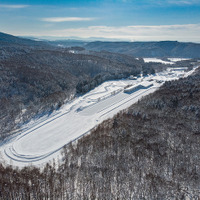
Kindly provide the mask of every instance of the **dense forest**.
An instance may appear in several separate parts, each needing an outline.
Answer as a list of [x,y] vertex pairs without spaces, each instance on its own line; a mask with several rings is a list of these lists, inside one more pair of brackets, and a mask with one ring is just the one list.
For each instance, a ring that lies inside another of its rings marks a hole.
[[27,167],[20,169],[0,165],[0,198],[4,200],[11,199],[89,199],[132,199],[136,200],[147,199],[199,199],[200,195],[200,147],[199,149],[200,138],[200,69],[192,76],[174,81],[167,82],[158,90],[154,93],[141,99],[138,103],[118,114],[113,118],[105,121],[93,130],[90,134],[83,137],[77,141],[66,146],[63,150],[63,159],[59,161],[59,166],[47,164],[42,170],[34,167]]

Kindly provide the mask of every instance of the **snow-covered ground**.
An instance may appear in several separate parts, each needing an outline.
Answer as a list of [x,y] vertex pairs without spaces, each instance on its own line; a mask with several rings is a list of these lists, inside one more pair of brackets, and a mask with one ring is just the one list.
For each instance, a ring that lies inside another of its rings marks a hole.
[[183,61],[186,60],[190,60],[190,58],[169,58],[167,59],[173,62]]
[[164,61],[160,59],[156,58],[143,58],[144,60],[144,62],[149,63],[150,62],[154,62],[166,64],[174,64],[174,62],[170,61]]
[[[53,158],[58,159],[60,154],[60,151],[64,145],[90,132],[90,130],[100,123],[104,120],[112,117],[121,110],[128,108],[132,104],[137,102],[141,97],[153,92],[162,85],[164,81],[177,79],[184,76],[190,75],[194,70],[189,72],[179,71],[168,70],[157,74],[139,78],[136,80],[127,80],[107,81],[86,94],[77,98],[70,103],[66,104],[59,110],[50,115],[31,122],[23,126],[19,134],[0,146],[0,162],[3,162],[20,167],[30,165],[42,166],[45,162],[52,161]],[[139,89],[128,93],[124,92],[124,87],[137,84],[146,85],[150,85],[149,83],[154,84],[149,87],[139,88]]]
[[153,62],[167,64],[174,64],[178,61],[187,60],[189,60],[189,58],[168,58],[169,61],[165,61],[161,59],[157,58],[143,58],[144,60],[144,62],[149,63],[149,62]]

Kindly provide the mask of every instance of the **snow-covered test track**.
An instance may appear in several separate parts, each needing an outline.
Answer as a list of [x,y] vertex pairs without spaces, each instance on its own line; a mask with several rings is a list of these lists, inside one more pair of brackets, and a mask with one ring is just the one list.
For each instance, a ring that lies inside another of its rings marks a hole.
[[[60,154],[60,151],[63,146],[87,133],[98,124],[102,122],[102,121],[111,117],[121,110],[126,108],[138,101],[141,97],[153,92],[162,84],[160,80],[166,80],[177,79],[180,74],[185,75],[189,75],[192,71],[188,73],[181,71],[174,72],[169,74],[168,71],[135,80],[107,81],[88,93],[75,99],[74,101],[63,106],[60,110],[55,112],[49,116],[46,116],[23,126],[19,134],[0,146],[0,151],[1,161],[10,164],[18,166],[24,166],[32,164],[40,166],[56,157],[56,160]],[[143,88],[127,93],[124,92],[124,87],[128,85],[142,84],[146,84],[153,83],[150,87]]]

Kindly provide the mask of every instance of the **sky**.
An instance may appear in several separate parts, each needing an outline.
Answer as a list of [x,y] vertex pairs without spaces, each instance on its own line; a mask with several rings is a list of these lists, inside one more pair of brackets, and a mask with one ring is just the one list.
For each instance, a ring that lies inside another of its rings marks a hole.
[[44,36],[52,36],[52,38],[57,38],[61,37],[66,38],[89,39],[129,41],[161,41],[166,40],[190,42],[200,42],[200,0],[0,0],[0,32],[3,32],[18,36],[31,36],[41,38]]

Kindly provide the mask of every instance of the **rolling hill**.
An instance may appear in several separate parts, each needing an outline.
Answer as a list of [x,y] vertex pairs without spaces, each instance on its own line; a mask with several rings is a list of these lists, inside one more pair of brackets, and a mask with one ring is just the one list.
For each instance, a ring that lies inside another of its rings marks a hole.
[[174,41],[163,41],[159,42],[93,42],[87,43],[84,47],[89,50],[98,51],[102,51],[104,50],[116,53],[120,53],[130,55],[137,57],[173,57],[194,58],[199,58],[200,56],[200,44],[192,43],[186,43]]

